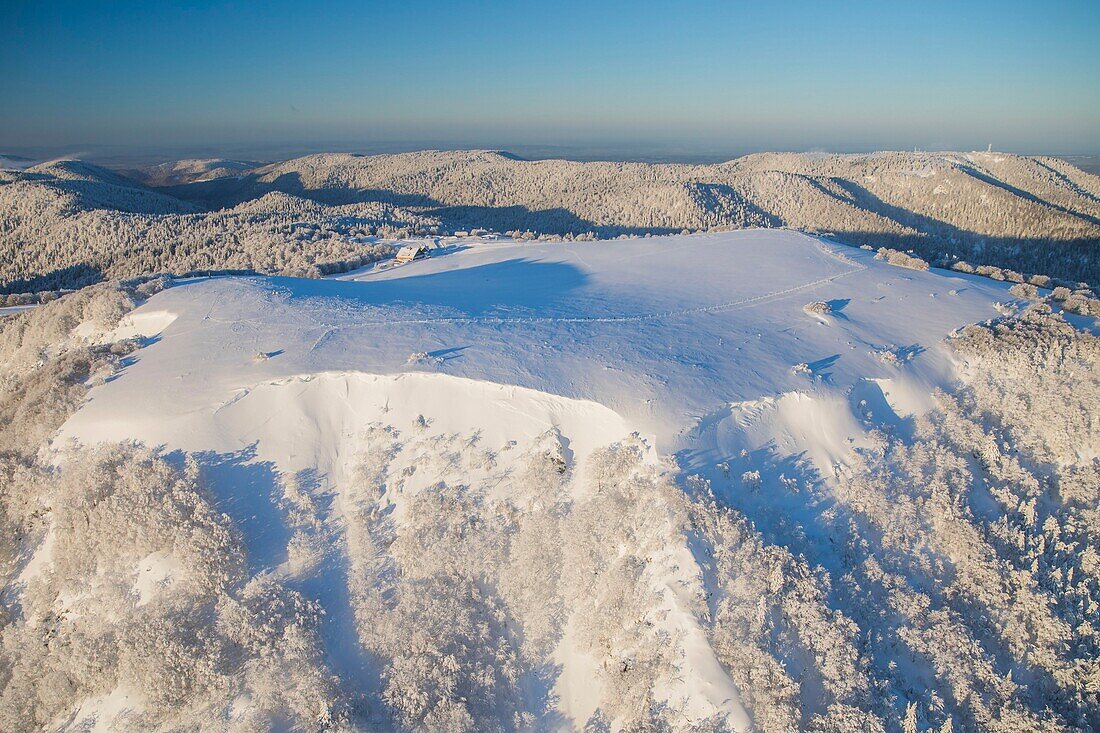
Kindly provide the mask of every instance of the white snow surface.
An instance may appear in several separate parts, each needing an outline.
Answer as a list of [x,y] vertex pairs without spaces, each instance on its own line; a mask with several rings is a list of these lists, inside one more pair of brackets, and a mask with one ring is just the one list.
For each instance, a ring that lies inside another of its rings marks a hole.
[[[62,431],[89,441],[137,437],[190,450],[232,447],[221,430],[200,430],[200,422],[219,424],[219,408],[257,386],[315,374],[401,375],[410,372],[409,355],[420,351],[437,358],[433,372],[603,404],[656,443],[663,455],[699,447],[699,433],[724,406],[794,391],[812,395],[842,395],[865,379],[919,380],[930,386],[947,383],[953,371],[938,343],[956,327],[998,316],[993,304],[1009,298],[1005,284],[943,271],[919,272],[876,262],[869,253],[786,231],[756,230],[608,242],[483,244],[349,280],[306,280],[269,277],[205,279],[188,282],[157,295],[129,318],[135,332],[150,336],[149,324],[164,329],[120,377],[93,391],[89,402]],[[900,347],[921,353],[902,368],[884,364],[875,351]],[[829,326],[801,312],[811,300],[832,301],[835,313]],[[809,365],[811,376],[791,372],[799,362]]]
[[[243,277],[191,280],[159,293],[131,315],[122,329],[148,341],[116,377],[92,390],[88,401],[63,427],[58,440],[98,441],[134,439],[172,451],[197,452],[219,502],[243,531],[253,572],[271,571],[299,581],[326,609],[326,643],[333,668],[348,680],[368,663],[341,636],[355,634],[337,564],[301,567],[286,557],[288,533],[272,498],[274,475],[314,471],[318,493],[334,495],[329,521],[339,522],[354,499],[344,488],[355,458],[355,437],[373,423],[409,430],[419,422],[425,435],[462,435],[496,449],[533,444],[549,431],[558,431],[566,459],[580,471],[591,452],[639,432],[656,463],[671,457],[675,471],[711,478],[720,494],[740,453],[766,450],[790,461],[791,477],[832,476],[870,426],[888,424],[903,430],[910,416],[927,408],[931,389],[951,383],[955,369],[941,342],[953,329],[998,316],[995,303],[1009,299],[1007,284],[955,273],[901,269],[874,259],[873,254],[789,231],[749,230],[604,242],[548,243],[480,243],[456,248],[406,265],[327,280]],[[666,620],[685,646],[684,669],[659,692],[699,718],[721,711],[735,729],[750,725],[734,685],[723,671],[681,595],[701,582],[686,544],[655,560],[669,611]],[[584,655],[570,649],[568,632],[558,650],[560,713],[582,724],[599,702]],[[142,599],[171,583],[171,570],[150,557],[136,582]],[[440,477],[416,472],[416,450],[405,450],[399,460],[411,467],[405,493],[430,487]],[[495,469],[470,470],[464,481],[493,486],[493,472],[507,470],[506,456]],[[816,300],[831,304],[828,319],[806,314],[802,307]],[[895,364],[882,361],[883,349],[905,355]],[[395,495],[395,514],[400,519],[403,501]]]

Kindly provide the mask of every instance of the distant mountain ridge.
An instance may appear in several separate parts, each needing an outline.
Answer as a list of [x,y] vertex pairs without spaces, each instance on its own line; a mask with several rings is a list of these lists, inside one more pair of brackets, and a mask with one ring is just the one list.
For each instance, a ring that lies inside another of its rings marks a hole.
[[[611,236],[688,230],[783,226],[838,235],[841,241],[912,248],[931,260],[950,253],[965,258],[981,255],[981,262],[1094,281],[1100,230],[1100,179],[1056,158],[1035,158],[997,153],[920,153],[890,152],[855,155],[760,153],[716,165],[621,163],[584,163],[556,160],[527,161],[496,151],[459,151],[370,156],[347,154],[314,155],[260,167],[242,176],[179,185],[168,189],[173,195],[209,207],[233,205],[275,190],[330,204],[371,200],[411,207],[455,228],[483,226],[501,230],[529,230],[537,234]],[[1057,243],[1065,252],[1045,246]]]
[[153,273],[183,274],[228,271],[250,271],[314,277],[337,268],[356,267],[389,254],[389,245],[376,244],[375,237],[397,236],[427,227],[431,221],[377,202],[347,207],[329,207],[276,192],[236,209],[204,211],[199,206],[145,186],[113,171],[80,161],[56,161],[17,171],[0,171],[0,294],[75,289],[108,278],[124,278]]
[[146,185],[153,186],[164,186],[202,181],[243,174],[259,166],[257,162],[220,159],[185,159],[156,165],[124,170],[124,174]]
[[193,213],[199,210],[195,205],[166,194],[152,190],[114,171],[79,160],[58,160],[30,166],[14,176],[13,184],[26,184],[55,193],[59,205],[65,209],[75,212],[93,209],[107,209],[131,213],[148,214]]
[[[783,227],[828,234],[845,243],[908,249],[933,262],[968,261],[1092,283],[1100,282],[1100,176],[1086,173],[1059,159],[994,153],[924,153],[888,152],[856,155],[761,153],[714,165],[578,162],[559,160],[527,161],[499,151],[426,151],[391,155],[319,154],[251,168],[247,162],[215,160],[178,161],[129,173],[156,187],[86,163],[65,160],[0,174],[0,290],[12,291],[14,281],[39,282],[46,264],[16,250],[39,247],[42,237],[53,241],[53,269],[84,264],[106,275],[132,275],[144,249],[172,250],[183,235],[164,231],[164,217],[202,214],[208,227],[215,218],[228,240],[239,239],[240,217],[225,217],[227,209],[243,215],[270,193],[290,196],[258,203],[260,212],[277,209],[279,216],[332,229],[339,237],[342,224],[325,218],[339,207],[370,207],[363,224],[405,234],[481,227],[532,235],[595,238],[751,227]],[[213,268],[229,255],[213,243],[203,258]],[[114,236],[131,254],[121,260],[109,237]],[[86,231],[89,212],[101,222],[96,233]],[[157,261],[174,268],[170,255]],[[182,231],[186,222],[168,228]]]

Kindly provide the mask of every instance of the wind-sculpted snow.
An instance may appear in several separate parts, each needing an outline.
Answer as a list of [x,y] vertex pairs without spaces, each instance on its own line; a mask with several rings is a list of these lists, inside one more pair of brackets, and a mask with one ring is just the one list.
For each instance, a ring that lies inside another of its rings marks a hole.
[[225,278],[99,285],[0,320],[0,567],[4,581],[0,622],[0,729],[271,730],[1071,731],[1100,726],[1098,528],[1100,344],[1087,317],[1052,312],[1067,301],[977,276],[895,266],[866,252],[787,232],[758,231],[616,242],[473,245],[402,266],[333,279]]

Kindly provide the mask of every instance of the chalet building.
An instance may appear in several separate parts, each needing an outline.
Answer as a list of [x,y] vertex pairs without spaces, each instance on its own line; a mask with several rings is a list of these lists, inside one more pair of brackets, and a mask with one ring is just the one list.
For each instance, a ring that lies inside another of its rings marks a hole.
[[428,250],[424,245],[416,244],[414,245],[406,245],[399,250],[396,256],[396,264],[402,264],[426,257]]

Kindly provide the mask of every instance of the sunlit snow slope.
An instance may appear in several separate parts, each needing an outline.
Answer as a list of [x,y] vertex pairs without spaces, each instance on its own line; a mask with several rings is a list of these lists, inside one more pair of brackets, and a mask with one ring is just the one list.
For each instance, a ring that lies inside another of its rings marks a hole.
[[[356,644],[357,579],[364,563],[355,518],[367,507],[388,507],[399,533],[413,521],[409,501],[443,482],[473,486],[488,497],[509,492],[530,454],[549,442],[560,452],[573,498],[599,491],[585,476],[587,456],[620,440],[643,446],[649,463],[678,481],[695,473],[710,480],[719,499],[768,462],[760,481],[828,481],[869,428],[886,425],[904,432],[912,415],[928,408],[932,388],[950,383],[955,371],[940,341],[958,327],[997,316],[997,301],[1010,300],[1006,284],[941,271],[921,272],[890,266],[865,252],[787,231],[757,230],[609,242],[473,244],[399,267],[323,281],[265,277],[185,281],[153,297],[132,315],[130,323],[164,329],[66,423],[60,436],[86,442],[127,439],[198,455],[222,507],[244,532],[252,572],[276,572],[325,605],[327,656],[343,683],[369,690],[377,683],[376,661]],[[683,537],[670,530],[650,572],[661,626],[678,647],[677,671],[659,682],[657,694],[691,721],[718,714],[737,730],[751,725],[738,689],[709,645],[694,598],[703,597],[708,580]],[[554,645],[555,670],[538,672],[522,686],[528,711],[545,707],[546,725],[582,726],[608,693],[593,681],[596,661],[575,632],[575,618]],[[277,478],[298,475],[319,502],[308,551],[290,541],[301,530],[278,505]],[[760,507],[757,516],[800,516],[813,510],[791,494]],[[814,301],[830,305],[824,315],[803,310]],[[365,488],[364,472],[374,475],[373,494]]]

